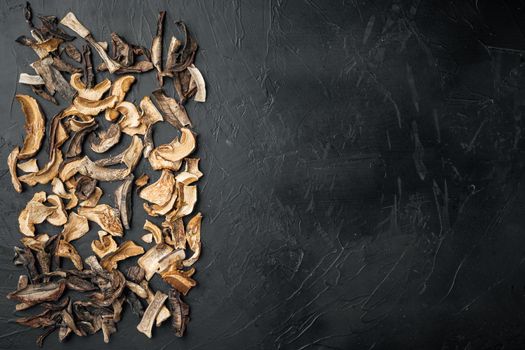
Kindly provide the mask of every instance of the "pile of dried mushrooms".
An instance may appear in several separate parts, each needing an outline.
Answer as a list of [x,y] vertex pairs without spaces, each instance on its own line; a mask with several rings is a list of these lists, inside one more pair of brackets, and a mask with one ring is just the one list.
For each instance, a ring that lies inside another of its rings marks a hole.
[[[197,182],[203,175],[199,168],[199,159],[192,156],[198,144],[185,105],[189,101],[204,102],[206,98],[205,82],[194,61],[198,46],[184,22],[176,22],[184,39],[171,37],[164,62],[162,53],[165,12],[160,13],[157,20],[157,31],[150,48],[131,44],[116,33],[111,33],[111,43],[96,41],[91,32],[70,12],[60,19],[54,16],[37,16],[40,26],[36,25],[31,6],[27,3],[23,12],[32,36],[21,36],[15,41],[32,49],[37,56],[35,62],[30,65],[34,72],[20,74],[19,82],[30,86],[37,98],[26,95],[15,95],[25,117],[25,138],[22,147],[15,147],[7,159],[13,188],[18,192],[38,184],[50,186],[46,189],[36,192],[18,217],[22,246],[16,246],[14,264],[25,267],[25,273],[20,276],[16,290],[8,294],[7,298],[17,302],[16,311],[40,309],[32,314],[15,319],[19,324],[44,330],[37,340],[39,347],[48,335],[56,331],[61,342],[70,335],[85,336],[102,331],[105,343],[117,329],[125,304],[138,316],[137,330],[151,338],[153,329],[170,319],[176,336],[182,337],[189,321],[189,306],[181,299],[196,285],[194,265],[201,253],[201,213],[193,214],[197,199]],[[144,246],[126,237],[131,226],[133,194],[144,200],[143,209],[153,219],[144,221],[142,239]],[[125,99],[139,75],[154,70],[159,88],[136,103]],[[154,145],[153,137],[154,125],[166,121],[171,124],[175,138],[168,144]],[[98,184],[105,181],[119,182],[113,195],[114,205],[102,204],[103,192]],[[48,121],[40,103],[58,104],[57,93],[68,105]],[[136,177],[134,170],[143,156],[159,176],[154,182],[145,174]],[[75,240],[90,240],[93,254],[83,258],[75,247]],[[166,289],[154,291],[148,283],[156,275],[165,282]],[[43,223],[59,227],[59,233],[53,235],[39,231],[38,225]],[[114,156],[104,155],[120,142],[126,143],[130,142],[125,150]],[[172,81],[177,97],[170,97],[162,87],[168,79]],[[44,148],[48,153],[48,163],[39,165],[35,156]],[[126,259],[136,262],[126,269],[119,270],[119,263]],[[93,160],[84,153],[87,147],[102,158]],[[107,78],[97,82],[97,72],[108,71]],[[103,62],[94,68],[93,51]],[[99,235],[88,234],[93,224]]]

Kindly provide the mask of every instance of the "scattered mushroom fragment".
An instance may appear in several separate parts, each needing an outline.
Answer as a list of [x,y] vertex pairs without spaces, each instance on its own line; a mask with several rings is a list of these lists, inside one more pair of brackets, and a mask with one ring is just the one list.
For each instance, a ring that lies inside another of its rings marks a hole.
[[163,90],[159,89],[152,93],[160,109],[163,113],[166,120],[172,125],[177,128],[182,128],[187,126],[191,126],[191,122],[184,107],[177,102],[177,100],[171,97],[167,96]]
[[120,213],[121,219],[125,229],[130,229],[129,223],[131,219],[132,213],[131,209],[132,207],[132,202],[131,193],[134,176],[131,173],[116,190],[115,193],[115,200],[116,206]]
[[167,162],[175,164],[176,162],[180,168],[181,160],[182,160],[193,152],[196,146],[196,137],[190,129],[186,128],[182,128],[180,138],[176,138],[169,143],[161,145],[155,148],[150,154],[149,160],[151,165],[155,170],[164,169],[167,167],[163,162],[158,160],[158,158]]
[[162,50],[163,32],[163,28],[164,20],[166,12],[162,10],[159,14],[157,22],[157,29],[156,36],[153,38],[151,50],[151,56],[153,64],[157,70],[157,79],[161,87],[163,85],[162,70]]
[[84,207],[80,207],[78,210],[78,214],[86,217],[87,219],[96,223],[104,230],[114,236],[123,236],[123,228],[120,220],[120,216],[117,210],[113,208],[106,204],[100,204],[92,208]]
[[56,177],[59,171],[59,168],[63,160],[62,156],[62,152],[59,150],[53,149],[49,160],[47,164],[43,168],[36,172],[27,174],[19,177],[19,180],[31,186],[35,186],[37,183],[42,184],[46,184],[53,180],[52,179]]
[[182,337],[184,333],[188,323],[190,319],[189,316],[190,309],[188,304],[183,301],[179,292],[175,289],[171,289],[168,296],[169,302],[170,307],[172,315],[172,327],[175,331],[175,335],[178,337]]
[[[126,94],[130,90],[132,85],[135,81],[135,77],[130,75],[126,75],[121,77],[116,80],[111,87],[110,92],[110,96],[117,96],[117,104],[123,102]],[[112,121],[118,118],[120,112],[110,108],[106,110],[105,115],[106,120]]]
[[111,124],[107,130],[99,132],[98,134],[92,133],[92,137],[90,139],[90,147],[94,152],[99,153],[103,153],[107,151],[119,142],[121,134],[120,126],[117,124]]
[[[171,316],[170,312],[166,306],[162,306],[158,314],[155,319],[155,325],[158,327],[166,320]],[[155,295],[149,286],[147,281],[145,280],[144,280],[140,282],[140,284],[147,293],[147,300],[148,304],[152,302],[154,298]]]
[[104,98],[106,99],[98,100],[91,100],[78,96],[72,101],[77,110],[84,115],[95,116],[109,108],[113,108],[117,103],[117,96],[111,96]]
[[84,236],[89,230],[89,226],[87,218],[78,214],[74,212],[71,212],[68,218],[68,220],[64,227],[62,231],[62,237],[66,242],[70,242],[74,240],[78,239]]
[[109,90],[111,86],[111,82],[109,79],[105,79],[92,88],[88,88],[81,80],[82,74],[80,73],[76,73],[71,75],[70,81],[70,85],[78,92],[78,96],[85,99],[93,101],[97,101],[101,99],[105,92]]
[[34,158],[27,161],[23,162],[17,164],[18,169],[19,169],[26,173],[33,173],[38,171],[39,170],[38,167],[37,160]]
[[151,248],[143,255],[139,258],[137,262],[140,267],[145,270],[145,277],[148,282],[159,269],[159,261],[163,258],[170,254],[174,250],[169,245],[165,244],[157,244]]
[[24,140],[24,144],[17,158],[20,159],[27,159],[36,155],[40,148],[45,134],[45,118],[42,113],[40,107],[35,99],[27,95],[16,95],[16,99],[20,102],[22,110],[25,116],[25,126],[26,136]]
[[85,200],[80,203],[79,206],[82,207],[95,207],[98,203],[103,194],[103,190],[98,187],[96,187],[92,194]]
[[26,73],[21,73],[19,77],[19,82],[20,84],[31,85],[43,85],[45,84],[43,78],[38,75],[30,75]]
[[113,252],[103,257],[100,262],[101,266],[105,269],[109,271],[117,268],[117,264],[119,261],[127,259],[127,258],[143,254],[145,250],[140,246],[129,240],[124,242]]
[[183,261],[183,265],[187,267],[191,266],[199,259],[201,251],[201,242],[200,233],[202,217],[201,213],[198,213],[188,222],[186,230],[186,237],[188,244],[189,248],[193,251],[193,255],[188,259]]
[[16,173],[17,161],[19,154],[19,147],[15,147],[11,153],[9,155],[7,161],[11,179],[12,184],[16,192],[21,193],[22,191],[22,186],[18,178]]
[[144,314],[142,319],[137,328],[140,332],[145,334],[149,339],[153,335],[151,334],[154,322],[168,296],[158,290],[155,294],[154,298],[149,304]]
[[206,93],[205,82],[201,72],[198,70],[199,69],[192,64],[191,65],[187,67],[187,68],[191,75],[193,81],[195,82],[197,91],[193,99],[197,102],[205,102],[206,98]]
[[82,270],[83,268],[82,259],[72,244],[63,239],[61,239],[58,244],[58,249],[57,247],[56,254],[57,256],[66,258],[70,259],[78,270]]
[[111,235],[104,231],[99,231],[99,240],[95,240],[91,242],[91,247],[94,253],[100,258],[102,258],[107,255],[116,251],[118,247],[116,243]]
[[48,217],[54,213],[56,209],[53,207],[49,207],[43,204],[45,202],[46,198],[45,192],[37,192],[33,197],[28,203],[25,208],[20,214],[19,219],[19,228],[21,233],[27,236],[34,236],[35,232],[34,224],[39,224],[45,221]]
[[168,170],[163,170],[158,180],[141,190],[139,197],[146,200],[151,203],[162,205],[166,204],[170,199],[175,189],[174,188],[176,182],[175,178],[172,173]]

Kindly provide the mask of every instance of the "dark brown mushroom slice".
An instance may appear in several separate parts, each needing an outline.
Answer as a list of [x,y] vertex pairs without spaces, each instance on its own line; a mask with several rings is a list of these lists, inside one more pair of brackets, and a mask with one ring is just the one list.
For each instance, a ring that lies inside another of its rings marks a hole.
[[191,122],[184,107],[177,102],[174,98],[170,97],[165,94],[164,90],[158,89],[152,93],[157,103],[160,110],[163,114],[165,120],[175,127],[179,129],[186,126],[191,126]]
[[36,345],[41,348],[42,348],[46,337],[53,333],[54,332],[58,329],[58,326],[57,325],[53,325],[51,326],[46,328],[43,333],[38,336],[36,340]]
[[[139,61],[128,67],[121,67],[114,73],[117,74],[140,73],[148,72],[149,71],[155,68],[151,61],[143,60],[143,61]],[[108,71],[107,66],[105,63],[101,63],[96,68],[98,72]]]
[[66,282],[68,289],[83,292],[96,290],[97,288],[94,284],[87,280],[74,275],[68,275],[66,278]]
[[43,79],[46,87],[51,94],[54,94],[55,91],[59,93],[62,97],[68,101],[72,100],[76,94],[76,92],[69,84],[64,78],[59,71],[52,66],[53,60],[51,57],[47,57],[42,59],[31,64],[31,65],[35,70]]
[[71,41],[75,39],[75,37],[68,34],[63,31],[58,25],[58,20],[56,16],[38,16],[42,24],[42,28],[39,29],[43,34],[47,34],[49,36],[59,38],[65,41]]
[[27,270],[30,282],[34,284],[34,282],[38,276],[38,272],[35,263],[36,261],[34,256],[30,249],[26,247],[22,248],[15,246],[14,249],[15,253],[13,261],[16,266],[24,266]]
[[38,314],[22,317],[16,319],[16,323],[27,327],[34,328],[45,328],[54,325],[58,322],[50,316],[54,313],[50,310],[46,310]]
[[87,135],[98,128],[98,124],[94,123],[96,124],[89,125],[82,129],[74,133],[68,146],[65,156],[68,158],[72,158],[78,156],[82,153],[82,146],[85,139]]
[[79,63],[82,62],[82,55],[78,49],[71,43],[68,42],[64,44],[65,48],[66,55],[74,60]]
[[64,291],[66,286],[66,283],[64,279],[57,281],[48,282],[37,284],[33,284],[29,285],[24,289],[9,293],[7,296],[8,299],[17,301],[25,303],[39,303],[45,301],[54,301],[58,300]]
[[179,104],[184,105],[188,99],[189,99],[198,92],[196,87],[191,88],[191,75],[188,69],[184,70],[185,71],[175,73],[173,81],[174,88],[179,98]]
[[164,75],[167,76],[173,77],[174,73],[174,69],[176,64],[177,58],[179,54],[179,51],[182,46],[182,42],[179,40],[174,36],[172,36],[170,42],[167,54],[166,62],[164,68]]
[[130,228],[129,224],[131,220],[132,214],[132,194],[131,194],[134,177],[131,173],[116,190],[115,193],[115,204],[116,208],[120,211],[121,220],[124,228],[129,230]]
[[58,101],[47,91],[45,90],[45,86],[43,85],[31,85],[31,88],[33,92],[42,98],[56,105],[58,105]]
[[83,58],[83,77],[84,83],[87,88],[92,88],[95,84],[95,76],[93,68],[92,59],[92,54],[89,46],[88,45],[84,45],[82,54]]
[[169,300],[169,306],[172,316],[172,327],[175,331],[175,335],[178,337],[182,337],[184,333],[188,323],[190,319],[189,315],[190,311],[189,305],[182,300],[180,292],[172,288],[170,291],[168,296]]
[[151,50],[151,60],[153,64],[157,71],[157,79],[161,87],[163,84],[162,56],[163,29],[166,12],[162,10],[159,14],[157,22],[157,29],[156,36],[153,38]]
[[24,16],[25,20],[29,27],[29,28],[33,29],[34,27],[32,20],[33,18],[33,12],[31,6],[29,2],[26,2],[25,6],[24,7]]
[[148,158],[151,152],[154,148],[153,137],[153,125],[148,125],[146,129],[146,132],[144,136],[144,147],[143,154],[144,158]]
[[111,124],[108,129],[97,133],[92,133],[89,140],[90,147],[94,152],[99,153],[103,153],[107,151],[119,142],[121,136],[121,132],[119,124]]
[[112,58],[116,61],[120,63],[123,67],[127,67],[131,66],[134,62],[134,55],[133,50],[131,45],[127,43],[124,39],[114,32],[111,33],[112,43]]
[[183,71],[190,65],[194,62],[195,55],[198,48],[198,45],[195,39],[191,36],[186,24],[182,21],[175,22],[184,33],[185,37],[184,44],[179,57],[175,66],[174,69],[175,72],[179,72]]
[[127,291],[125,295],[126,297],[126,301],[129,305],[133,314],[137,315],[141,319],[144,313],[144,308],[140,300],[133,292],[129,291]]
[[83,175],[79,177],[78,176],[75,192],[77,196],[80,200],[86,200],[92,195],[96,188],[97,182],[97,180],[89,177],[90,176],[85,176]]
[[82,68],[76,67],[64,61],[59,57],[55,56],[53,56],[53,62],[52,64],[58,71],[62,72],[66,72],[70,74],[72,74],[82,72]]
[[135,283],[140,283],[145,277],[145,271],[141,267],[137,265],[134,265],[129,267],[126,271],[126,277],[130,280]]

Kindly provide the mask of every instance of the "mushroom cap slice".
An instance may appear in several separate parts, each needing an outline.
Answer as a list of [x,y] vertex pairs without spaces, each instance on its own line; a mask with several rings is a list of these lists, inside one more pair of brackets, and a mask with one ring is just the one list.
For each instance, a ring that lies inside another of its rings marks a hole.
[[90,221],[97,223],[103,230],[109,233],[114,236],[123,236],[123,229],[118,210],[115,209],[106,204],[100,204],[92,208],[84,207],[80,207],[78,210],[78,214],[86,217]]
[[191,266],[199,259],[201,251],[201,236],[200,238],[201,231],[201,227],[202,217],[201,213],[197,213],[188,223],[186,229],[186,237],[189,247],[193,251],[193,255],[188,259],[183,261],[183,265],[187,267]]
[[196,145],[196,138],[194,134],[190,129],[186,128],[181,128],[181,135],[179,139],[176,138],[168,144],[161,145],[155,148],[150,154],[149,158],[151,165],[155,168],[151,158],[157,156],[164,160],[171,162],[178,162],[182,160],[186,157],[190,155],[195,149]]
[[95,240],[91,242],[91,247],[94,253],[100,258],[102,258],[107,255],[116,251],[118,248],[117,244],[111,235],[108,234],[104,231],[99,231],[99,240]]
[[116,251],[105,256],[101,259],[100,263],[103,268],[109,271],[116,269],[119,261],[135,256],[140,255],[144,253],[144,249],[130,240],[124,242],[118,247]]
[[161,273],[162,279],[169,284],[174,288],[184,295],[188,293],[191,288],[197,285],[196,281],[187,275],[191,275],[193,271],[189,272],[183,271],[176,269],[170,269]]
[[48,162],[43,168],[38,171],[34,173],[30,173],[19,177],[19,180],[31,186],[35,186],[37,183],[42,184],[46,184],[53,180],[52,179],[56,177],[59,171],[59,168],[61,164],[63,159],[61,150],[56,149],[52,149],[50,159]]
[[55,226],[61,226],[67,223],[68,217],[61,199],[56,195],[51,195],[47,197],[47,201],[52,204],[55,210],[52,214],[48,216],[46,220],[51,224]]
[[71,75],[70,81],[70,85],[78,92],[79,97],[94,101],[100,100],[104,93],[110,89],[111,85],[111,81],[107,78],[102,81],[92,88],[87,88],[81,79],[82,73],[75,73]]
[[198,68],[193,65],[195,64],[191,64],[191,65],[187,67],[187,69],[191,75],[192,81],[191,79],[190,86],[193,81],[196,86],[197,91],[194,97],[194,101],[199,102],[205,102],[206,100],[206,91],[204,78]]
[[107,151],[119,142],[121,136],[121,132],[119,124],[111,124],[107,130],[96,133],[98,134],[93,133],[90,140],[90,147],[94,152],[99,153],[103,153]]
[[143,122],[146,126],[152,125],[163,120],[162,114],[159,111],[155,106],[149,96],[144,96],[140,102],[139,106],[142,112]]
[[76,213],[73,212],[69,215],[67,223],[64,226],[62,233],[62,239],[68,242],[78,239],[84,236],[89,230],[89,226],[87,218]]
[[45,192],[37,192],[22,211],[19,216],[19,228],[21,233],[27,236],[34,236],[35,230],[34,224],[39,224],[43,222],[51,215],[55,212],[56,208],[47,206],[43,204],[46,200],[46,196]]
[[11,153],[9,155],[7,159],[8,167],[10,173],[11,181],[16,192],[21,193],[22,191],[22,186],[17,176],[16,171],[17,161],[19,153],[19,147],[15,147]]
[[18,165],[16,166],[21,170],[26,173],[33,173],[38,171],[39,170],[37,162],[38,161],[34,158],[21,163],[16,164]]
[[58,247],[56,251],[56,255],[60,257],[67,258],[71,260],[76,268],[81,271],[83,270],[83,266],[82,259],[77,251],[74,246],[65,240],[61,239],[58,243]]
[[[110,96],[117,96],[117,103],[123,102],[126,94],[130,89],[132,85],[135,81],[135,77],[131,75],[127,75],[121,77],[114,81],[110,91]],[[105,118],[109,121],[113,121],[117,119],[119,115],[119,112],[113,109],[107,109],[105,113]]]
[[89,100],[78,96],[73,100],[74,107],[82,114],[90,116],[96,116],[101,112],[109,108],[113,108],[117,104],[118,100],[116,96],[110,96],[104,99],[96,101]]
[[[159,244],[163,243],[163,237],[162,230],[157,226],[153,223],[146,219],[143,228],[152,234],[152,238],[154,238],[156,244]],[[151,242],[152,241],[148,242],[151,243]]]
[[139,258],[137,263],[140,267],[144,269],[145,273],[145,277],[148,282],[159,269],[159,263],[162,259],[170,254],[173,250],[173,248],[166,244],[158,244],[148,250],[144,255]]
[[151,203],[162,205],[166,204],[170,199],[175,189],[174,187],[176,182],[175,178],[170,170],[163,170],[158,180],[142,189],[139,195],[139,197]]
[[27,159],[36,155],[41,147],[45,132],[45,119],[39,105],[33,97],[26,95],[16,95],[16,99],[20,102],[22,110],[25,116],[25,126],[26,136],[24,140],[24,144],[18,156],[18,159]]

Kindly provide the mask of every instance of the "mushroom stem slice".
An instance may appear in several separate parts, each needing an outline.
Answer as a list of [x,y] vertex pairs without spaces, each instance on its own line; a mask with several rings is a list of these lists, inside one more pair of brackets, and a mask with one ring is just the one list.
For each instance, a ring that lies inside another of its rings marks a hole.
[[153,325],[157,316],[164,305],[164,303],[168,297],[167,295],[157,290],[153,299],[149,304],[144,314],[142,319],[137,328],[140,332],[145,334],[149,338],[151,338]]
[[115,193],[115,200],[117,209],[120,211],[121,219],[125,229],[130,229],[129,225],[132,215],[132,198],[131,191],[134,178],[133,174],[130,174],[116,190]]
[[45,119],[38,103],[33,97],[26,95],[16,95],[16,99],[20,102],[22,110],[25,116],[25,126],[26,136],[24,140],[24,144],[18,156],[18,159],[26,159],[35,156],[40,149],[45,133]]
[[82,207],[78,208],[78,214],[83,216],[87,218],[87,219],[96,223],[104,230],[114,236],[123,236],[123,229],[118,210],[115,209],[106,204],[100,204],[92,208]]
[[190,84],[191,86],[191,82],[194,82],[196,86],[197,91],[195,95],[194,100],[197,102],[205,102],[206,100],[206,91],[205,82],[203,77],[201,73],[198,69],[198,68],[194,66],[194,64],[189,65],[187,68],[191,75],[192,80],[191,80]]
[[16,169],[17,161],[19,153],[19,147],[15,147],[8,157],[7,160],[9,170],[12,184],[16,192],[21,193],[22,191],[22,186],[18,178],[16,173]]

